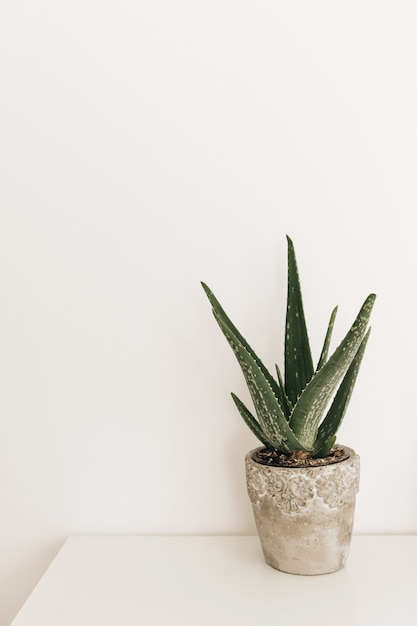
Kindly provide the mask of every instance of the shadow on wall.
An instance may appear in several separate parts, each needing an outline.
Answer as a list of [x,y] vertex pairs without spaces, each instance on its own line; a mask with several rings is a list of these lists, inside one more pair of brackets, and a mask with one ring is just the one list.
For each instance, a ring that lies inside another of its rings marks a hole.
[[9,626],[18,613],[30,594],[65,542],[65,538],[42,540],[33,537],[31,540],[27,538],[23,541],[18,551],[14,545],[10,552],[10,558],[3,559],[8,547],[1,551],[4,569],[8,573],[0,579],[0,626]]

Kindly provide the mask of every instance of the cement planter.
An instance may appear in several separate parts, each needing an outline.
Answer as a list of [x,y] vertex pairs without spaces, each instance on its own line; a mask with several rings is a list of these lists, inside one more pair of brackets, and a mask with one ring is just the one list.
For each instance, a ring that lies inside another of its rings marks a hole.
[[355,498],[359,488],[359,457],[352,449],[342,446],[348,455],[347,459],[327,465],[315,467],[275,467],[261,464],[253,459],[260,447],[246,454],[246,472],[248,492],[252,503],[258,533],[266,562],[274,568],[291,574],[312,575],[324,574],[337,571],[343,567],[348,555],[354,518]]

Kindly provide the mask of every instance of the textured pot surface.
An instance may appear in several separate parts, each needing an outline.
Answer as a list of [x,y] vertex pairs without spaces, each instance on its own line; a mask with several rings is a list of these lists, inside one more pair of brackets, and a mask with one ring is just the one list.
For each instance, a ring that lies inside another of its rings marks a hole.
[[253,450],[245,456],[248,493],[252,503],[256,525],[266,562],[274,568],[288,573],[304,575],[315,575],[333,572],[343,568],[348,555],[354,518],[355,500],[359,487],[359,477],[360,465],[359,457],[352,449],[342,446],[349,456],[346,460],[324,466],[295,468],[266,466],[257,462],[252,458],[260,448]]

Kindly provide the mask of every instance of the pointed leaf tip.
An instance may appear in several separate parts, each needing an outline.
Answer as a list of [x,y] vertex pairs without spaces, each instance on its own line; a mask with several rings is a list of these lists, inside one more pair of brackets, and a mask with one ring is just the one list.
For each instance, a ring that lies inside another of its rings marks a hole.
[[301,288],[295,251],[291,240],[287,235],[288,245],[288,268],[286,325],[284,350],[285,356],[284,370],[285,390],[286,395],[294,405],[313,375],[314,371],[304,311]]

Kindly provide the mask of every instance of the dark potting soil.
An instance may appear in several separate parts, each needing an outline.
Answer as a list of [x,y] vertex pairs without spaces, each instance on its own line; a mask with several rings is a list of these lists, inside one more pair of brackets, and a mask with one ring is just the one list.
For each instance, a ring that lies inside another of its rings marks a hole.
[[340,446],[337,445],[333,447],[328,456],[321,458],[313,458],[309,452],[303,451],[296,451],[290,454],[286,454],[272,449],[264,448],[259,449],[253,456],[255,461],[264,465],[279,467],[312,467],[323,466],[339,462],[349,458],[349,454]]

